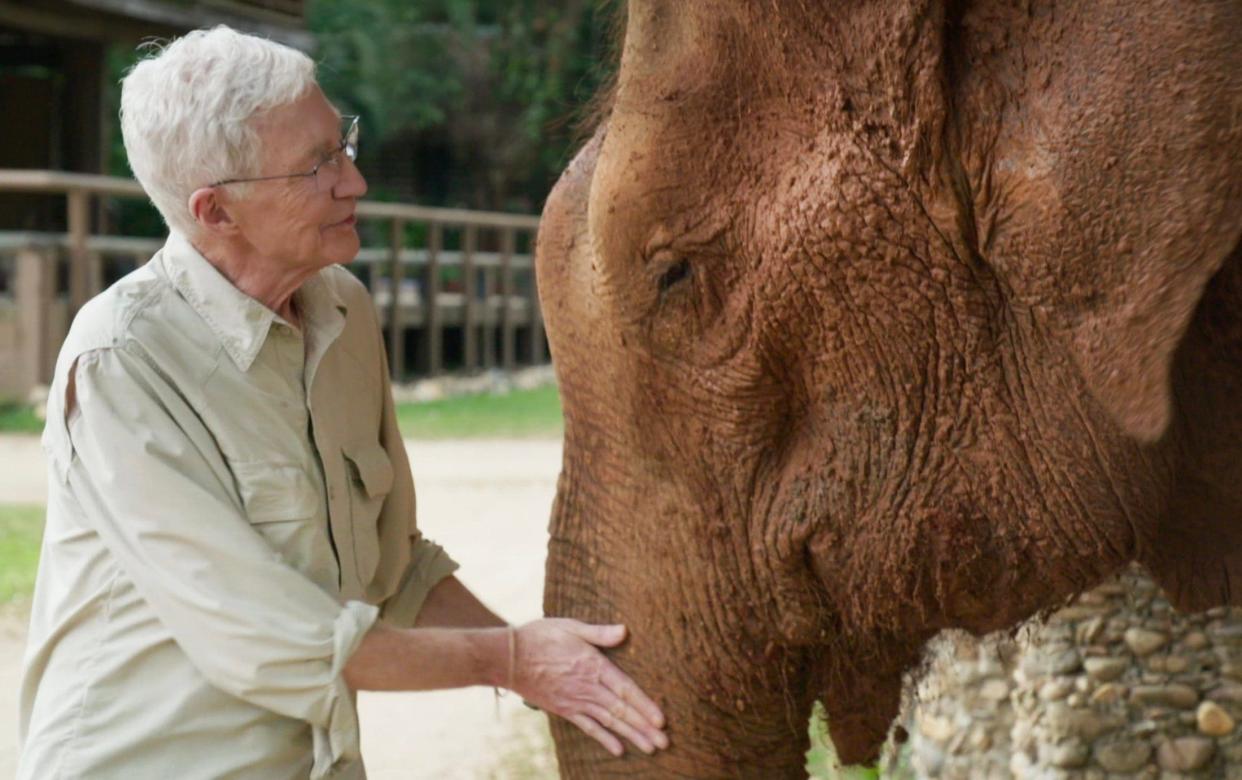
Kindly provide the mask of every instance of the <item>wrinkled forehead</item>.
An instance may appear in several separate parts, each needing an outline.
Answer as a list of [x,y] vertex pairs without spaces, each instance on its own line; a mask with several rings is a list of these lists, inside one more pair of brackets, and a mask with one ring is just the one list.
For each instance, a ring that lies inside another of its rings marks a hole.
[[253,125],[260,138],[262,152],[261,167],[265,172],[274,168],[282,171],[290,166],[312,165],[340,143],[342,115],[326,98],[318,87],[314,87],[302,97],[292,102],[258,114],[253,119]]

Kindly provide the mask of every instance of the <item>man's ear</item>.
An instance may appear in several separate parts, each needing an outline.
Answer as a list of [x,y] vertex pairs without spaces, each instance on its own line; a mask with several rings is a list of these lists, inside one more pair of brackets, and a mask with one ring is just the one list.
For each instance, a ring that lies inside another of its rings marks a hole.
[[237,230],[237,225],[233,218],[226,202],[226,198],[217,187],[205,187],[197,190],[192,193],[187,204],[191,214],[201,229],[217,234],[231,234]]

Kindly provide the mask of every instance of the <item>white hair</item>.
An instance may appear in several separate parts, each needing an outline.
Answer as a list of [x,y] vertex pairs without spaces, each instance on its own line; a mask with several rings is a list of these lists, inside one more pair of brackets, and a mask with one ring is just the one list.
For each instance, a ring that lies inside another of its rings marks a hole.
[[315,85],[315,64],[307,55],[295,49],[221,25],[209,30],[196,30],[164,46],[152,45],[153,55],[137,63],[122,80],[121,105],[121,129],[130,167],[170,229],[192,237],[198,228],[187,203],[192,192],[219,180],[258,175],[261,157],[260,140],[252,122],[257,114],[296,101]]

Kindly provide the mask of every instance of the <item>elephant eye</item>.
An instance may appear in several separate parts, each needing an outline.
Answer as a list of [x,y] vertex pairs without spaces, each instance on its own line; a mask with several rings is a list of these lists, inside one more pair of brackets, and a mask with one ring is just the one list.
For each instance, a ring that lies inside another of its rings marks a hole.
[[658,289],[661,294],[665,292],[670,288],[687,277],[690,271],[689,261],[682,259],[676,262],[661,275],[658,281]]

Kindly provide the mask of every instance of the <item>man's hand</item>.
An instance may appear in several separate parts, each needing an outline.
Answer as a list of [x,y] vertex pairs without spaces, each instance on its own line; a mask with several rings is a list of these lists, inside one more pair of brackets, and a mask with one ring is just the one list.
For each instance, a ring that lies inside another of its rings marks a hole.
[[620,756],[624,750],[618,736],[625,738],[645,753],[668,747],[668,739],[662,730],[665,720],[660,708],[634,682],[607,659],[597,648],[617,646],[625,639],[626,631],[622,625],[591,625],[568,619],[553,618],[533,621],[517,628],[512,688],[526,700],[546,711],[569,720],[615,755]]
[[510,687],[532,705],[571,721],[616,756],[624,752],[620,736],[647,753],[668,747],[669,741],[663,730],[665,719],[659,707],[599,651],[598,647],[616,647],[627,636],[624,625],[593,625],[562,618],[536,620],[517,628],[510,628],[451,576],[432,588],[413,628],[401,628],[377,622],[350,656],[342,674],[352,690],[416,691],[483,685]]

